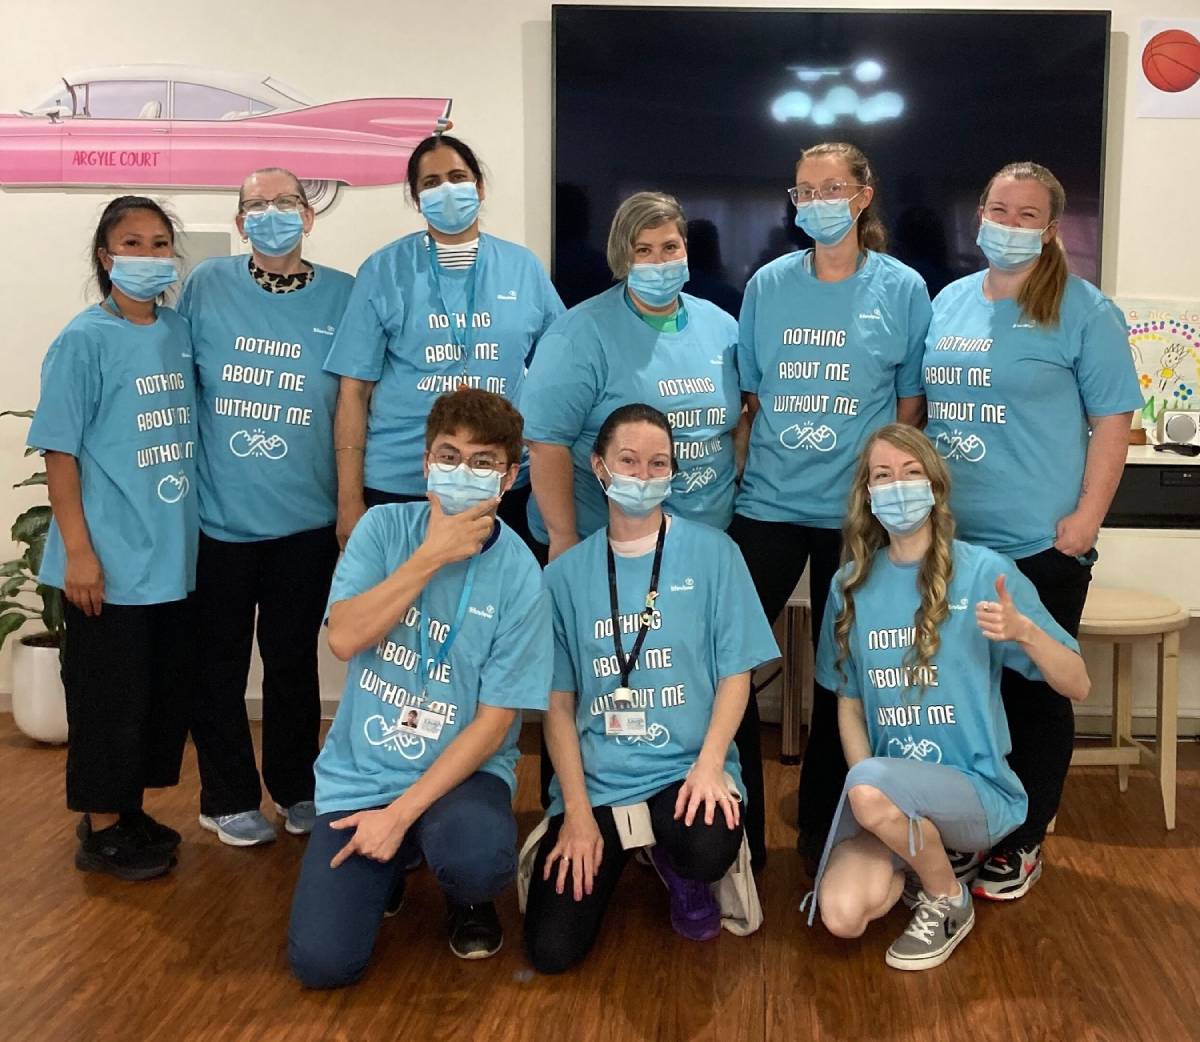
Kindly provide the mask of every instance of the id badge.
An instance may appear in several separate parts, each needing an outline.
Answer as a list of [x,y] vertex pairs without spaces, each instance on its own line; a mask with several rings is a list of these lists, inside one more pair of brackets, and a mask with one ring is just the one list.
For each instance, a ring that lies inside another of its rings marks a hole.
[[647,728],[645,710],[636,711],[609,711],[605,713],[605,734],[609,736],[645,736]]
[[401,729],[431,740],[437,740],[442,732],[445,722],[444,717],[438,713],[413,707],[408,707],[401,710],[398,723]]

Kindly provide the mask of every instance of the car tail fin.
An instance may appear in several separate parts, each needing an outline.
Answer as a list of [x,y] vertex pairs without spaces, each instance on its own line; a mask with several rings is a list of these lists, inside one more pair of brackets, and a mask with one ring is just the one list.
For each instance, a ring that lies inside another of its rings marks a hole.
[[310,107],[253,117],[254,123],[312,127],[412,139],[414,143],[435,132],[449,113],[451,99],[437,98],[376,98],[333,102]]

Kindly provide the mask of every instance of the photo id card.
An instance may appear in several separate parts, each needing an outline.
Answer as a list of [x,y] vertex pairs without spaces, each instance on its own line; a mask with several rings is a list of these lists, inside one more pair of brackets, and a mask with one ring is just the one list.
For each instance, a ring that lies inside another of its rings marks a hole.
[[605,713],[605,734],[609,736],[645,736],[647,729],[645,711],[609,711]]
[[411,707],[407,707],[401,710],[398,722],[400,728],[428,739],[435,740],[439,738],[445,724],[445,718],[440,714],[427,710]]

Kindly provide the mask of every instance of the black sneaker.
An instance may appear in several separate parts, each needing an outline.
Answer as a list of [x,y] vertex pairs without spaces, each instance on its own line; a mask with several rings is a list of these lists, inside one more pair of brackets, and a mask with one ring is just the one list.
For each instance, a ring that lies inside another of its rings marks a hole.
[[[146,845],[173,854],[181,843],[182,837],[177,831],[157,821],[143,810],[120,815],[121,821],[133,828],[142,830],[146,838]],[[77,838],[83,842],[91,832],[91,816],[85,813],[81,817],[75,830]]]
[[493,903],[489,902],[476,905],[457,905],[447,901],[447,922],[450,949],[460,959],[475,960],[491,957],[500,950],[503,940],[502,929]]
[[1028,849],[993,852],[980,870],[971,889],[972,894],[982,898],[998,901],[1014,900],[1024,895],[1042,874],[1042,861],[1039,843]]
[[145,832],[140,823],[118,822],[110,827],[97,831],[91,829],[88,822],[86,838],[82,839],[75,855],[75,865],[81,870],[110,874],[124,880],[134,881],[152,878],[165,874],[175,865],[175,857],[169,851],[150,845]]
[[384,913],[384,917],[393,917],[399,913],[404,903],[406,888],[406,874],[403,870],[397,877],[387,901]]
[[[952,869],[958,882],[969,890],[979,873],[984,860],[984,854],[969,852],[960,852],[947,849],[946,853]],[[902,901],[910,910],[916,907],[921,886],[920,881],[915,872],[908,868],[906,872],[904,889],[902,893]]]

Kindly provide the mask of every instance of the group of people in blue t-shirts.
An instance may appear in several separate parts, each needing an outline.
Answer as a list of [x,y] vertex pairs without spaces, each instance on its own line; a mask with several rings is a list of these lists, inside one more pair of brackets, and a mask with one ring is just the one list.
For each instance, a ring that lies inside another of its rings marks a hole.
[[[812,720],[800,776],[797,847],[813,883],[809,909],[837,936],[856,937],[902,899],[913,913],[885,960],[906,971],[939,966],[974,926],[973,898],[1018,899],[1042,874],[1042,841],[1060,800],[1073,739],[1072,706],[1090,687],[1075,641],[1100,527],[1123,468],[1128,427],[1142,400],[1118,309],[1068,270],[1058,230],[1066,196],[1051,171],[1027,161],[1003,167],[982,191],[977,241],[988,266],[930,298],[919,274],[888,256],[869,160],[850,143],[821,143],[802,152],[789,193],[812,247],[771,261],[749,280],[739,320],[687,292],[687,221],[671,195],[639,191],[616,210],[607,244],[613,287],[567,311],[532,252],[479,231],[483,168],[467,143],[443,133],[419,143],[408,162],[407,187],[428,227],[377,250],[352,277],[303,257],[315,216],[299,180],[283,168],[258,169],[241,186],[236,223],[251,253],[201,262],[187,277],[174,310],[160,300],[178,280],[174,222],[153,199],[122,195],[104,209],[91,249],[100,300],[73,319],[49,348],[28,444],[44,453],[53,515],[40,580],[66,593],[67,807],[79,813],[77,867],[136,881],[173,869],[181,834],[146,813],[144,790],[177,784],[187,734],[198,752],[200,824],[230,846],[258,846],[284,830],[307,838],[287,936],[291,969],[309,987],[345,986],[365,972],[384,919],[402,911],[408,874],[428,865],[445,897],[450,948],[462,959],[488,958],[503,944],[495,898],[516,881],[529,960],[539,972],[560,973],[587,957],[628,860],[637,858],[663,881],[673,930],[692,941],[755,931],[763,920],[754,877],[766,867],[763,765],[753,671],[779,657],[771,626],[808,570],[816,661]],[[519,849],[514,804],[522,710],[542,710],[542,821]],[[317,653],[321,631],[348,671],[337,711],[322,745]],[[243,699],[255,640],[264,664],[261,781]],[[262,813],[263,783],[277,816]]]

